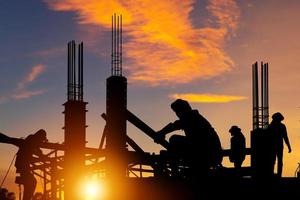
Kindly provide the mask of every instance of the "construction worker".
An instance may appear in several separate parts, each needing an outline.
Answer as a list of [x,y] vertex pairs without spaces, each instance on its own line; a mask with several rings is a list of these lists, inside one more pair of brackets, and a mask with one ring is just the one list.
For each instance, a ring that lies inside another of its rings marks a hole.
[[170,146],[169,150],[172,152],[181,153],[189,161],[191,165],[196,171],[202,175],[207,175],[208,171],[210,167],[216,167],[221,165],[222,159],[222,151],[221,144],[219,138],[217,134],[211,125],[197,110],[193,110],[187,101],[180,99],[178,99],[171,104],[172,111],[173,110],[179,119],[167,125],[159,131],[157,132],[157,136],[155,140],[158,144],[160,140],[165,139],[165,135],[176,130],[183,130],[186,136],[176,135],[171,136],[169,140]]
[[24,185],[24,189],[23,200],[31,200],[33,196],[35,190],[36,184],[36,180],[31,169],[30,164],[33,160],[33,155],[40,157],[44,156],[40,148],[41,143],[46,142],[47,142],[46,134],[45,130],[41,129],[35,133],[30,135],[25,138],[24,143],[21,144],[17,153],[15,164],[16,170],[16,172],[20,174],[20,177],[17,177],[17,182]]
[[272,121],[268,127],[268,131],[269,131],[272,142],[272,147],[274,159],[273,157],[273,171],[276,159],[277,157],[277,176],[280,177],[282,176],[283,160],[283,147],[284,149],[283,141],[285,142],[288,148],[288,153],[291,153],[291,147],[287,133],[287,131],[286,126],[282,123],[281,123],[284,119],[283,115],[279,112],[278,112],[272,115]]
[[234,163],[234,167],[239,171],[245,158],[245,138],[241,130],[238,126],[232,126],[229,131],[230,132],[232,137],[231,136],[230,145],[231,145],[229,158],[230,162]]

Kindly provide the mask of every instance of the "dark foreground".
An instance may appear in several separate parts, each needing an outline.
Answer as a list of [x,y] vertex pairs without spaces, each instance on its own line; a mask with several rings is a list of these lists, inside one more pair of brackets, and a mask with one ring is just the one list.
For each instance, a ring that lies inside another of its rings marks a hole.
[[267,180],[254,180],[250,178],[214,177],[206,180],[176,180],[169,178],[150,178],[130,178],[125,180],[123,186],[111,187],[113,190],[108,192],[114,196],[107,199],[144,200],[172,200],[215,199],[219,198],[228,199],[258,199],[265,198],[269,199],[274,197],[276,199],[280,198],[285,199],[295,199],[299,198],[300,192],[300,178],[280,178],[282,179],[275,178]]

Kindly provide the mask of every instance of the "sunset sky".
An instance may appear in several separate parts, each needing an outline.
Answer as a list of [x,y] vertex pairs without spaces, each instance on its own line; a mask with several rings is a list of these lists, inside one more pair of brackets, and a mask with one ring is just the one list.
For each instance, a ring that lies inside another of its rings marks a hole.
[[[229,128],[233,125],[239,125],[246,137],[248,146],[250,146],[250,132],[252,128],[252,100],[251,65],[256,61],[269,62],[270,96],[270,114],[279,111],[285,116],[284,122],[287,126],[293,152],[287,155],[286,147],[284,158],[284,176],[293,176],[300,158],[300,96],[299,91],[300,73],[300,25],[300,0],[294,0],[163,0],[42,0],[0,0],[0,131],[14,137],[25,137],[41,128],[45,129],[51,142],[63,142],[63,104],[66,100],[67,68],[67,44],[69,40],[84,41],[84,99],[87,103],[87,147],[98,147],[105,121],[99,116],[105,111],[106,79],[110,74],[111,15],[115,13],[123,15],[124,41],[124,54],[123,58],[124,74],[128,79],[128,109],[142,119],[156,131],[177,118],[170,108],[170,103],[176,98],[182,98],[190,101],[193,108],[197,109],[209,120],[220,136],[223,148],[228,148],[230,139]],[[146,151],[157,152],[162,148],[128,123],[128,134]],[[0,144],[0,177],[1,181],[17,148],[10,145]],[[6,183],[7,188],[13,182],[15,170],[13,168]]]

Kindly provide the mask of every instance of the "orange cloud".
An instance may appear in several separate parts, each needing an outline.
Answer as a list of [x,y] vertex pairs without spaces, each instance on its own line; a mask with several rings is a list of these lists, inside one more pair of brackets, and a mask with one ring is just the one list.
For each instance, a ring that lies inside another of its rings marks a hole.
[[45,93],[45,90],[37,90],[31,91],[24,90],[20,91],[12,95],[12,98],[16,100],[28,99],[29,98],[33,96],[41,95],[41,94]]
[[228,29],[229,30],[236,31],[238,27],[238,23],[237,23],[239,19],[240,13],[239,7],[237,5],[235,1],[231,0],[211,0],[209,5],[207,7],[213,15],[214,16],[217,18],[217,24],[218,22],[220,26],[227,27]]
[[44,90],[35,90],[31,91],[27,89],[28,85],[34,81],[45,71],[46,67],[46,66],[42,64],[38,64],[38,65],[33,66],[30,71],[25,77],[24,80],[18,83],[18,86],[15,92],[11,96],[12,99],[18,100],[27,99],[33,96],[35,96],[43,94],[46,91]]
[[128,39],[125,45],[126,69],[130,72],[129,77],[131,81],[136,81],[145,82],[152,85],[187,83],[199,79],[205,79],[220,75],[225,72],[230,70],[234,65],[234,61],[227,55],[223,48],[227,38],[234,34],[238,27],[238,22],[240,14],[239,8],[234,0],[209,0],[206,8],[210,14],[206,20],[207,27],[196,27],[192,24],[191,17],[191,13],[195,8],[195,0],[155,0],[112,0],[108,1],[88,0],[45,0],[50,8],[57,11],[75,11],[77,14],[77,19],[80,24],[87,24],[98,25],[107,28],[111,28],[111,17],[112,13],[122,13],[124,17],[124,25],[125,33]]
[[18,90],[20,90],[24,88],[30,83],[34,81],[40,74],[44,72],[46,67],[42,64],[37,64],[39,65],[36,65],[32,67],[30,72],[28,73],[23,81],[19,82],[18,86]]
[[35,80],[43,71],[44,73],[45,67],[45,65],[39,64],[40,65],[36,65],[32,67],[31,71],[27,76],[25,80],[27,82],[31,82]]
[[178,99],[182,99],[186,100],[190,102],[199,103],[227,103],[231,102],[244,100],[248,98],[244,96],[235,96],[225,95],[207,94],[198,94],[190,93],[186,93],[184,94],[174,94],[170,95],[171,98]]

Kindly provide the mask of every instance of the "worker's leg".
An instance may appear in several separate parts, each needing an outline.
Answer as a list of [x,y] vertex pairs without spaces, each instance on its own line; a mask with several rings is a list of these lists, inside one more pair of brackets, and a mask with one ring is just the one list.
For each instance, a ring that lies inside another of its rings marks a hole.
[[277,153],[274,149],[273,151],[270,151],[270,170],[271,176],[274,176],[275,172],[275,167],[277,155]]
[[170,145],[170,149],[169,149],[171,153],[171,158],[170,162],[171,166],[172,176],[176,176],[175,177],[179,175],[178,166],[180,165],[180,161],[181,159],[186,157],[185,152],[187,151],[186,142],[186,137],[184,136],[178,135],[174,135],[169,139]]
[[30,173],[28,174],[23,175],[24,179],[25,179],[24,182],[24,189],[23,200],[31,200],[34,194],[35,189],[36,185],[36,180],[33,175],[33,174]]
[[279,149],[277,153],[277,174],[280,178],[282,175],[283,161],[283,149]]
[[240,169],[242,165],[242,161],[239,160],[234,162],[234,166],[236,169]]
[[182,152],[186,149],[187,143],[186,145],[187,141],[185,136],[178,135],[174,135],[170,137],[169,142],[170,142],[171,150],[175,151]]
[[244,161],[238,160],[234,162],[235,171],[235,175],[238,177],[241,177],[242,175],[241,170],[242,162]]

